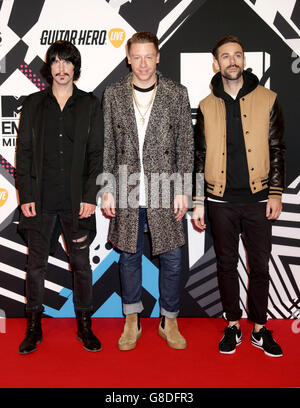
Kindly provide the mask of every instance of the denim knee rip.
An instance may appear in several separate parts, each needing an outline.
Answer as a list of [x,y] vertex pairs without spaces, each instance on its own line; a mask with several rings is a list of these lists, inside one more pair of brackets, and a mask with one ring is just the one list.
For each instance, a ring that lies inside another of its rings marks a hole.
[[72,242],[74,243],[74,247],[77,249],[85,249],[88,245],[88,237],[87,235],[83,235],[85,236],[75,239],[73,239]]

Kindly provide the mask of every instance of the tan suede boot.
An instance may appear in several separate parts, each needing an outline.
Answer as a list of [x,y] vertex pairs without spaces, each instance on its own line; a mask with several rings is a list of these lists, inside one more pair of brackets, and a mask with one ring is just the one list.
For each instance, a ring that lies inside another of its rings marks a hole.
[[184,349],[187,347],[187,343],[185,339],[181,334],[178,329],[177,321],[176,318],[173,318],[163,317],[161,322],[159,326],[159,335],[167,341],[167,343],[171,348],[176,349]]
[[137,313],[133,313],[135,314],[130,314],[126,315],[125,323],[123,332],[118,342],[118,348],[123,351],[128,350],[134,349],[136,347],[137,341],[141,336],[141,327],[137,327],[139,326],[138,317]]

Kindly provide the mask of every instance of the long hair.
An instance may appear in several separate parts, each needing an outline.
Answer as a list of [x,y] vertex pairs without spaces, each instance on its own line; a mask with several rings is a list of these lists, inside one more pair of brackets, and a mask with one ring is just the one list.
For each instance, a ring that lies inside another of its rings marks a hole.
[[81,56],[79,51],[71,42],[67,41],[55,41],[48,49],[46,55],[46,71],[48,78],[52,80],[51,67],[52,64],[55,60],[57,55],[59,59],[70,61],[74,66],[74,82],[80,77],[81,63]]

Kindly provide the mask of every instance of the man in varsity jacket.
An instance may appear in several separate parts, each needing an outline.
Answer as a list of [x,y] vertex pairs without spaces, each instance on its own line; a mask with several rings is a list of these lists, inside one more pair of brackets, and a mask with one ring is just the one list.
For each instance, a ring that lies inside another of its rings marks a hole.
[[284,165],[283,118],[276,94],[260,85],[257,77],[249,71],[244,71],[245,59],[243,46],[237,37],[227,36],[217,42],[213,50],[215,68],[219,71],[211,80],[212,93],[200,102],[196,131],[195,144],[194,211],[193,217],[195,225],[201,231],[206,228],[204,217],[204,198],[207,198],[208,216],[211,224],[217,261],[217,267],[220,293],[225,318],[230,322],[218,347],[221,353],[232,354],[241,342],[242,334],[239,323],[242,313],[239,303],[238,253],[239,243],[239,234],[243,234],[244,243],[247,251],[249,268],[248,306],[249,318],[255,324],[250,338],[253,345],[262,349],[267,355],[276,357],[282,355],[282,350],[266,327],[269,284],[269,261],[271,250],[271,237],[272,221],[279,217],[282,207],[281,198],[284,185]]

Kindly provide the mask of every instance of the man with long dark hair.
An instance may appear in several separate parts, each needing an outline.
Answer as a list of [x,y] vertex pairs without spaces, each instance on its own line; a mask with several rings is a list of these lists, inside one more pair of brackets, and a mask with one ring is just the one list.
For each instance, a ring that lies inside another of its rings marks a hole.
[[26,310],[28,318],[26,337],[19,347],[19,354],[26,354],[36,350],[36,346],[42,339],[41,319],[43,312],[43,301],[44,281],[52,238],[55,234],[57,227],[61,226],[67,247],[74,283],[74,304],[78,325],[77,338],[84,343],[84,348],[90,351],[97,351],[101,349],[101,344],[91,330],[92,298],[92,274],[89,258],[89,246],[95,235],[96,183],[96,178],[101,171],[103,142],[100,124],[100,103],[96,97],[77,88],[74,83],[80,76],[81,58],[79,51],[72,43],[65,41],[57,41],[49,47],[46,57],[46,68],[51,84],[46,90],[29,95],[24,102],[21,116],[17,147],[17,184],[21,208],[21,215],[19,228],[27,231],[29,253],[26,284],[26,293],[27,299]]

